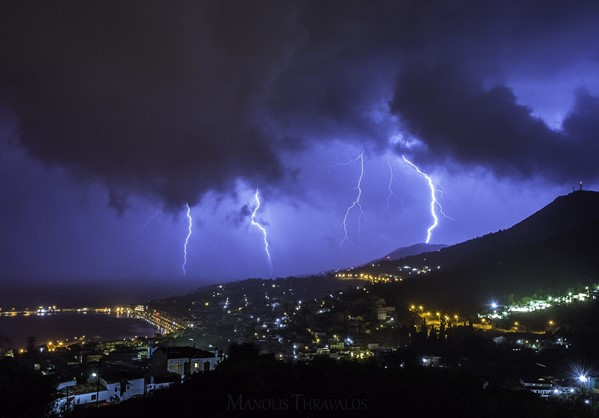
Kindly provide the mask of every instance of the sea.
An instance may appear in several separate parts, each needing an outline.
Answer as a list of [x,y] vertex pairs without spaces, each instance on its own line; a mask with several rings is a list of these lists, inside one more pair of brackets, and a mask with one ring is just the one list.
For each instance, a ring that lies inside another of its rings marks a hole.
[[82,337],[88,338],[97,337],[110,340],[130,338],[136,336],[152,336],[158,332],[157,328],[147,322],[140,319],[112,314],[80,313],[55,313],[43,315],[34,315],[0,316],[0,337],[3,345],[14,348],[24,348],[29,337],[34,337],[37,345],[46,344],[50,341],[73,341]]
[[[35,283],[5,280],[0,282],[0,312],[6,312],[12,309],[21,310],[27,308],[34,311],[41,306],[46,307],[56,305],[57,308],[83,308],[125,306],[132,304],[143,304],[149,300],[158,299],[185,294],[205,285],[206,283],[171,281],[152,283],[141,281],[64,282],[59,280]],[[97,336],[106,339],[117,339],[155,335],[157,329],[145,321],[135,318],[105,314],[55,313],[42,316],[34,315],[0,316],[0,345],[15,348],[25,347],[28,337],[34,336],[38,345],[49,341],[64,340],[82,336],[91,337]]]

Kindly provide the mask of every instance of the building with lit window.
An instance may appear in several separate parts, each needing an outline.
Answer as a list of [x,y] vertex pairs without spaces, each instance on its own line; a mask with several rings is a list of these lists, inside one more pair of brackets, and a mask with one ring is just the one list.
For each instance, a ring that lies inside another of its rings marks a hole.
[[150,368],[150,373],[156,376],[163,375],[167,373],[174,373],[179,375],[183,378],[199,372],[206,372],[214,370],[220,359],[218,349],[213,352],[199,349],[192,347],[160,347],[154,351],[151,359]]

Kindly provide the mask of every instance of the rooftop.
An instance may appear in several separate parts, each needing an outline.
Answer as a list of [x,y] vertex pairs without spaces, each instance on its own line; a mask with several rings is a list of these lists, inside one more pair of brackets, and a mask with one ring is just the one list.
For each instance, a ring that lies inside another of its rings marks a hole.
[[164,351],[168,359],[185,358],[209,358],[216,357],[215,353],[213,352],[203,350],[193,347],[185,346],[187,347],[161,347],[156,350],[159,351]]

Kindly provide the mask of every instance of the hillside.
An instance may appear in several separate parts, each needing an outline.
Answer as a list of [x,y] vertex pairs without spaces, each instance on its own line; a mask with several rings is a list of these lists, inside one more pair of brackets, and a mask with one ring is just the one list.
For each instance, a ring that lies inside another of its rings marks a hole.
[[273,279],[259,279],[255,278],[219,284],[208,285],[190,293],[162,299],[155,299],[147,303],[154,308],[165,309],[175,314],[181,314],[187,312],[196,301],[201,300],[211,299],[215,293],[229,298],[231,305],[239,304],[246,297],[250,300],[262,300],[266,297],[275,299],[284,297],[290,301],[313,299],[337,290],[348,288],[355,284],[359,284],[362,282],[349,280],[343,281],[337,280],[331,275],[324,276],[292,277]]
[[429,252],[437,251],[443,248],[447,247],[447,245],[441,244],[432,244],[421,243],[410,246],[398,248],[379,260],[397,260],[401,259],[405,257],[418,255]]
[[580,284],[599,282],[599,249],[597,245],[597,237],[599,233],[599,192],[579,191],[559,197],[542,209],[511,228],[471,240],[430,253],[409,257],[396,261],[380,262],[377,268],[365,267],[371,273],[396,273],[400,266],[441,266],[439,270],[426,276],[408,280],[397,286],[389,286],[386,291],[401,300],[409,301],[425,300],[448,306],[472,306],[485,304],[491,299],[563,289]]
[[547,206],[510,228],[493,233],[442,249],[435,253],[424,256],[417,256],[406,258],[408,264],[422,265],[427,263],[447,266],[460,265],[490,259],[497,259],[498,254],[513,251],[514,247],[533,246],[551,238],[594,222],[599,221],[599,193],[587,191],[577,191],[565,196],[560,196]]

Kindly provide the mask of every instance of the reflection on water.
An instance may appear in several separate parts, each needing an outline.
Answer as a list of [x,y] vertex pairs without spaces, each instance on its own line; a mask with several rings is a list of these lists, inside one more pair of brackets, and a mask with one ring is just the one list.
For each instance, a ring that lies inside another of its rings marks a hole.
[[49,341],[66,340],[72,341],[76,337],[84,336],[89,337],[99,336],[104,339],[117,339],[130,338],[134,336],[152,336],[157,332],[156,328],[143,320],[121,316],[89,313],[85,314],[67,313],[44,315],[45,316],[33,315],[26,316],[20,315],[11,317],[0,316],[0,337],[5,336],[11,340],[11,346],[16,348],[25,346],[28,337],[32,336],[36,338],[37,344],[45,344]]

